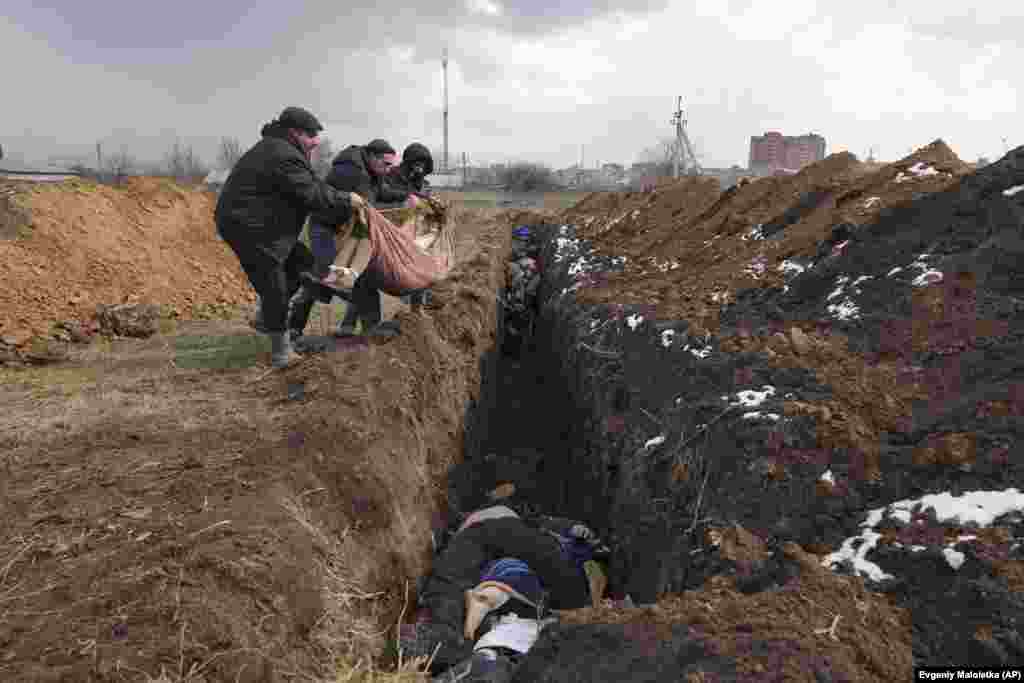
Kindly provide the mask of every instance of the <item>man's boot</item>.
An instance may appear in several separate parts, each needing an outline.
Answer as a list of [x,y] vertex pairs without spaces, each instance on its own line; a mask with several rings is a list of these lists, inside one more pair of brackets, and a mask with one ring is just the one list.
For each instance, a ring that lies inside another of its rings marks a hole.
[[316,302],[317,296],[317,292],[309,285],[303,284],[289,302],[288,326],[292,333],[293,340],[298,336],[302,335],[306,327],[313,307]]
[[271,364],[274,369],[282,369],[292,366],[303,358],[293,349],[290,334],[287,332],[275,332],[269,334],[272,344]]
[[264,323],[264,319],[262,305],[262,299],[258,299],[257,304],[256,311],[253,317],[249,321],[250,326],[257,331],[263,333],[267,333]]

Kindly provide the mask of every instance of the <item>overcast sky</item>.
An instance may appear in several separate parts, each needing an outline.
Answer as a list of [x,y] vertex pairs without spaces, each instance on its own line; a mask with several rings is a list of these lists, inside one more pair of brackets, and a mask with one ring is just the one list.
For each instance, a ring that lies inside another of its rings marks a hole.
[[465,152],[472,164],[528,159],[562,167],[584,161],[633,163],[641,150],[673,132],[670,121],[676,95],[683,95],[690,134],[706,166],[746,165],[750,136],[774,129],[790,135],[815,131],[826,137],[829,153],[848,149],[862,158],[873,145],[877,157],[890,161],[940,136],[965,160],[1002,156],[1005,145],[1024,144],[1024,124],[1018,113],[1024,3],[1002,1],[892,0],[699,0],[671,2],[652,0],[453,0],[417,3],[322,0],[263,3],[235,0],[89,0],[5,0],[0,25],[0,62],[3,66],[0,142],[9,156],[34,160],[88,153],[102,140],[105,151],[125,150],[140,158],[158,159],[177,136],[212,161],[219,136],[236,136],[246,145],[256,142],[260,126],[289,104],[307,107],[320,117],[336,147],[384,136],[398,149],[420,140],[436,151],[442,149],[442,48],[449,48],[450,148],[453,161]]

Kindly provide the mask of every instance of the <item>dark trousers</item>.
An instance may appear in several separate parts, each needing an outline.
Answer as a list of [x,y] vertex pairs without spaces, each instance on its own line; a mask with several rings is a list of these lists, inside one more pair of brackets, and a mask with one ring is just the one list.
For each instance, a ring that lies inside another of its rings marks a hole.
[[371,327],[380,323],[382,319],[382,304],[380,288],[381,284],[381,278],[376,272],[368,268],[361,273],[356,279],[353,286],[351,305],[346,309],[345,322],[349,324],[354,324],[357,318],[363,322],[365,328]]
[[[347,309],[343,324],[355,324],[357,318],[362,320],[365,327],[371,327],[380,323],[382,319],[381,290],[381,277],[369,269],[358,275],[353,287],[351,304]],[[413,309],[427,301],[430,293],[427,288],[417,290],[406,290],[399,295],[413,305]]]
[[265,329],[272,333],[284,332],[288,328],[289,300],[299,290],[301,274],[314,268],[313,255],[303,243],[297,242],[284,260],[271,249],[248,242],[242,237],[223,230],[221,235],[238,257],[241,266],[261,300],[262,321]]
[[435,560],[434,566],[423,587],[420,598],[421,603],[429,609],[431,621],[440,622],[461,634],[465,617],[464,592],[479,584],[482,569],[487,562],[505,557],[516,558],[526,563],[538,576],[548,596],[548,605],[555,609],[572,609],[586,606],[589,602],[589,587],[572,561],[564,556],[558,543],[552,536],[526,524],[519,518],[500,518],[477,523],[456,535]]
[[336,230],[330,226],[323,225],[311,219],[309,223],[309,229],[310,243],[315,264],[316,272],[319,277],[323,277],[327,275],[338,254],[338,249],[336,239]]

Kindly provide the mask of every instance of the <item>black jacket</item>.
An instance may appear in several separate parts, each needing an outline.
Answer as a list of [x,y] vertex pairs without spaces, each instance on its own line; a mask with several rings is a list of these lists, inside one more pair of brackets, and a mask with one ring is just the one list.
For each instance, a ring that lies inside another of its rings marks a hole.
[[[399,197],[398,193],[385,186],[380,177],[376,176],[369,171],[369,162],[365,147],[356,145],[352,145],[341,151],[332,162],[332,167],[325,180],[331,186],[342,192],[353,192],[360,195],[372,205],[378,207],[389,204],[394,204],[405,200],[404,193]],[[314,212],[313,220],[324,225],[334,225],[347,221],[351,216],[351,212],[340,220],[329,212]]]
[[215,212],[218,230],[225,239],[244,242],[273,254],[283,261],[293,249],[309,213],[314,211],[346,221],[351,212],[350,199],[318,178],[301,148],[287,138],[287,131],[277,124],[267,124],[261,132],[264,138],[242,156],[230,173],[219,197]]
[[423,196],[430,196],[429,182],[423,177],[416,178],[410,177],[408,166],[404,162],[384,178],[383,185],[387,188],[390,195],[402,197],[399,201],[404,201],[409,194],[417,194]]
[[371,173],[369,169],[369,162],[365,147],[352,145],[340,152],[332,162],[332,168],[326,179],[327,183],[341,191],[357,193],[373,205],[398,201],[397,195],[384,185],[382,178]]

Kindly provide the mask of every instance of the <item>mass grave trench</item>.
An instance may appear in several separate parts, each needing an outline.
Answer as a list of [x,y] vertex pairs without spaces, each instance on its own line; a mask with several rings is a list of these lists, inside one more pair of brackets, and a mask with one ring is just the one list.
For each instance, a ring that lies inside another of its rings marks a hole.
[[[911,281],[895,280],[888,290],[863,287],[871,302],[859,321],[838,321],[824,314],[829,282],[845,271],[870,267],[883,275],[929,248],[942,259],[930,267],[953,273],[941,290],[948,299],[967,299],[985,329],[962,325],[952,331],[966,336],[957,385],[959,400],[947,394],[920,402],[908,431],[883,435],[880,481],[865,475],[864,455],[850,449],[818,449],[813,418],[779,419],[782,400],[821,401],[832,392],[806,371],[774,367],[759,353],[721,353],[717,338],[693,336],[686,321],[648,320],[642,307],[582,306],[570,293],[616,265],[615,258],[594,255],[569,226],[548,227],[541,259],[545,266],[531,372],[548,388],[538,400],[547,419],[529,427],[550,437],[534,486],[536,499],[551,511],[587,520],[617,548],[613,573],[625,579],[618,589],[640,603],[652,603],[662,594],[696,588],[718,573],[734,574],[754,591],[786,581],[764,579],[764,568],[719,557],[714,530],[738,523],[776,549],[786,541],[833,549],[859,533],[867,511],[930,492],[963,493],[1021,487],[1020,460],[1011,455],[1020,435],[1020,306],[1015,272],[1021,213],[1015,188],[1024,186],[1021,148],[995,164],[967,177],[952,191],[922,197],[857,230],[847,250],[792,280],[790,290],[747,290],[722,314],[725,335],[742,325],[760,335],[776,331],[780,323],[813,320],[822,331],[838,330],[870,364],[884,351],[906,353],[917,367],[950,368],[939,322],[939,350],[921,344],[879,349],[882,329],[912,326],[916,289]],[[1019,661],[1023,611],[995,564],[1021,559],[1011,512],[991,520],[994,527],[1010,529],[1009,540],[915,550],[888,544],[867,556],[901,577],[871,586],[889,592],[915,615],[914,652],[916,663],[953,663],[967,655],[995,663]],[[971,467],[949,467],[937,462],[914,462],[913,451],[965,425],[978,433]],[[987,606],[958,626],[938,628],[938,622],[964,611],[979,594]],[[841,496],[820,496],[817,491],[825,473],[846,483]],[[946,549],[966,555],[966,571],[958,571],[946,558],[943,572],[933,566]],[[986,412],[970,414],[970,405],[1000,404]],[[757,314],[770,305],[776,317],[770,321]],[[974,288],[973,298],[963,295],[964,283]]]

